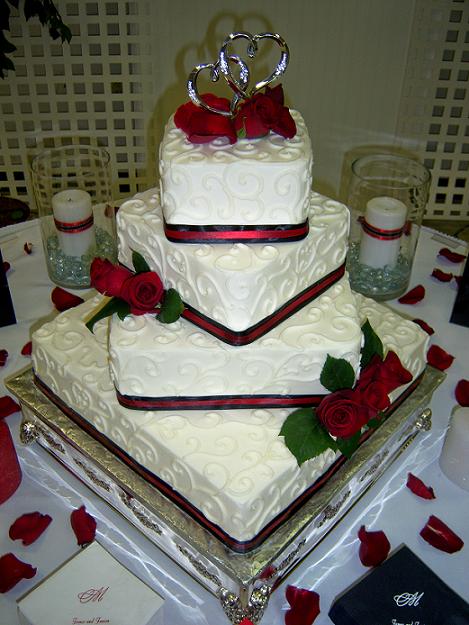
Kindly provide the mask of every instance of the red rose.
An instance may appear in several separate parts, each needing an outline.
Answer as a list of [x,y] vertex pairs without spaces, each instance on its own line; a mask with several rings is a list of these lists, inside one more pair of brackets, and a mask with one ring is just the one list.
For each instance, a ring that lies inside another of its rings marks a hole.
[[359,401],[359,395],[350,389],[345,389],[331,394],[325,397],[319,405],[316,411],[317,416],[331,435],[341,438],[347,438],[352,436],[361,430],[362,426],[366,424],[369,418],[369,412],[366,406],[362,405]]
[[379,380],[385,383],[388,393],[391,392],[400,386],[411,382],[413,378],[412,374],[403,367],[399,358],[395,352],[389,351],[386,356],[380,368],[379,375]]
[[296,133],[296,124],[292,117],[288,108],[284,106],[281,110],[280,114],[276,121],[272,126],[272,131],[281,136],[290,139],[294,137]]
[[[241,106],[235,117],[234,123],[236,131],[240,136],[249,139],[257,138],[267,135],[270,129],[269,126],[258,112],[255,98],[252,98],[241,105]],[[265,115],[268,115],[267,110]]]
[[284,106],[284,94],[282,85],[279,84],[273,88],[266,86],[265,90],[265,94],[279,105]]
[[266,135],[270,130],[286,138],[290,138],[294,136],[296,132],[296,125],[290,113],[288,108],[283,106],[283,91],[279,85],[280,90],[272,89],[267,88],[265,93],[258,93],[242,104],[235,118],[234,122],[237,133],[249,139],[258,138]]
[[380,370],[383,363],[379,355],[375,354],[371,359],[367,365],[361,370],[359,378],[357,382],[356,389],[360,390],[367,387],[371,382],[379,378]]
[[[180,106],[175,113],[174,120],[175,125],[184,132],[191,143],[198,144],[207,143],[218,137],[226,137],[231,144],[235,143],[237,138],[232,119],[226,115],[217,114],[202,108],[190,101]],[[219,110],[230,111],[230,103],[228,99],[224,98],[219,98],[211,94],[204,94],[201,99],[211,106]]]
[[152,272],[142,272],[128,278],[123,285],[121,292],[120,297],[130,304],[131,313],[135,315],[140,315],[154,310],[156,306],[160,301],[163,295],[164,289],[162,281],[156,273]]
[[367,386],[360,389],[360,396],[361,402],[369,408],[375,413],[386,410],[389,407],[390,403],[386,384],[378,380],[370,382]]
[[128,278],[133,275],[131,271],[123,267],[114,265],[108,259],[95,258],[92,263],[90,269],[90,280],[91,286],[101,293],[111,297],[119,297],[124,281]]

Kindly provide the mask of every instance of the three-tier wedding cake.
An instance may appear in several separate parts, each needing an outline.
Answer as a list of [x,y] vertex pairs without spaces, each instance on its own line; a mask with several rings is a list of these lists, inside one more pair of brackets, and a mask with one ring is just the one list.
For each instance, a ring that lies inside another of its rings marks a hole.
[[[92,269],[92,283],[103,293],[45,324],[33,337],[33,363],[36,383],[66,414],[232,549],[245,552],[256,547],[325,482],[344,460],[340,440],[353,439],[354,443],[412,391],[425,367],[426,335],[418,326],[386,308],[351,291],[345,269],[349,216],[346,206],[311,191],[312,149],[307,127],[300,114],[285,107],[281,88],[267,86],[287,68],[288,48],[279,35],[238,33],[227,38],[216,63],[196,67],[189,80],[190,102],[180,107],[168,122],[160,149],[160,189],[151,189],[124,202],[117,213],[120,267],[96,260]],[[227,50],[235,38],[246,39],[253,50],[262,39],[270,39],[280,47],[280,60],[273,74],[250,90],[247,63]],[[282,427],[295,410],[309,411],[329,441],[304,458],[294,457]],[[232,101],[198,94],[197,79],[208,67],[215,79],[226,74],[235,93]],[[334,418],[343,428],[338,434],[320,407],[337,392],[350,403]],[[377,349],[363,362],[364,324]],[[337,368],[337,387],[331,390],[330,369]],[[347,423],[350,405],[360,419]]]

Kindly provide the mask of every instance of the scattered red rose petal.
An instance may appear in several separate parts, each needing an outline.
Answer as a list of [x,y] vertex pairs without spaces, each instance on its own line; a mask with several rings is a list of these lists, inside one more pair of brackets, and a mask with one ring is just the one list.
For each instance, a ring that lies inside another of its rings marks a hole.
[[0,349],[0,367],[3,367],[6,363],[9,355],[7,350],[5,349]]
[[428,351],[427,356],[427,363],[443,372],[450,367],[454,360],[454,356],[453,356],[440,347],[436,345],[432,345]]
[[26,343],[21,350],[21,354],[25,356],[30,356],[32,352],[32,341],[30,341]]
[[0,593],[4,593],[10,590],[19,582],[23,579],[31,579],[36,573],[37,569],[26,563],[20,560],[12,553],[7,553],[0,557]]
[[88,513],[84,505],[83,504],[80,508],[73,511],[70,516],[71,525],[77,539],[77,544],[81,547],[90,543],[94,540],[96,532],[96,521],[93,516]]
[[469,380],[463,379],[458,381],[455,390],[455,395],[456,399],[461,406],[468,407],[469,405]]
[[361,542],[359,550],[359,554],[360,560],[364,566],[371,567],[379,566],[387,557],[390,550],[390,544],[386,534],[382,531],[373,531],[367,532],[365,526],[361,526],[357,536]]
[[318,593],[306,589],[298,588],[292,585],[288,585],[286,591],[286,598],[291,607],[285,614],[285,625],[311,625],[319,614],[321,609],[319,605],[320,599]]
[[449,282],[453,279],[453,275],[454,274],[445,272],[437,268],[434,268],[432,272],[431,276],[437,279],[438,281],[443,282]]
[[420,326],[427,334],[432,335],[434,334],[434,329],[428,324],[423,320],[421,319],[415,318],[417,319],[413,319],[413,322]]
[[25,242],[24,246],[23,247],[25,253],[29,255],[32,253],[33,248],[33,244],[29,242]]
[[0,397],[0,419],[5,418],[21,409],[19,405],[9,396]]
[[9,537],[13,540],[22,540],[23,545],[27,546],[36,541],[39,537],[48,527],[52,520],[51,516],[37,512],[28,513],[24,514],[15,520],[9,530]]
[[60,287],[55,287],[51,294],[51,299],[57,310],[61,312],[74,307],[80,304],[84,301],[81,297],[75,295],[65,290]]
[[424,499],[435,499],[433,488],[426,486],[422,480],[411,473],[408,473],[408,476],[406,486],[410,489],[412,493]]
[[442,521],[438,517],[431,515],[423,529],[419,532],[422,538],[434,547],[448,553],[454,553],[462,549],[464,542]]
[[408,304],[413,305],[421,301],[425,296],[425,289],[422,285],[418,285],[412,289],[407,293],[398,299],[398,302],[402,304]]
[[452,251],[448,248],[443,248],[439,250],[438,255],[442,256],[452,263],[461,263],[466,257],[466,255],[460,254]]
[[238,624],[241,625],[254,625],[252,621],[247,618],[245,618]]
[[8,500],[16,491],[20,485],[22,480],[22,472],[15,446],[8,426],[5,421],[0,420],[0,505]]
[[3,261],[3,269],[5,273],[7,273],[11,267],[10,263],[6,261]]

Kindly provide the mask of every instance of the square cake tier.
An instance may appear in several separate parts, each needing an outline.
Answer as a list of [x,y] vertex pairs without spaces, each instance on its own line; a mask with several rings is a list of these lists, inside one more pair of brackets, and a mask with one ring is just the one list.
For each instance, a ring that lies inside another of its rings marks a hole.
[[[103,443],[125,462],[234,550],[245,551],[255,548],[307,498],[312,495],[343,460],[330,449],[299,467],[278,433],[291,409],[207,410],[134,411],[121,406],[117,401],[108,366],[108,324],[104,320],[96,324],[94,335],[86,328],[85,321],[102,300],[98,296],[76,308],[64,312],[35,332],[33,336],[33,365],[37,383],[43,391],[83,428]],[[377,319],[377,330],[387,348],[391,344],[415,379],[425,368],[425,352],[428,338],[417,325],[402,319],[396,314],[369,300],[361,300],[370,323]],[[402,393],[402,387],[394,392],[394,398]]]
[[245,333],[268,318],[283,314],[285,310],[304,302],[326,289],[343,275],[347,246],[349,211],[343,204],[315,193],[311,194],[309,205],[309,235],[300,241],[271,244],[179,244],[168,241],[165,235],[159,193],[154,189],[142,193],[123,203],[117,214],[119,241],[119,261],[132,270],[132,252],[139,252],[145,259],[150,268],[164,280],[166,288],[176,288],[193,317],[196,313],[211,324],[239,333]]
[[309,197],[312,180],[312,156],[311,143],[305,123],[299,111],[292,111],[297,131],[293,138],[287,139],[273,132],[256,139],[239,139],[233,146],[224,138],[214,139],[208,143],[198,144],[189,142],[184,132],[176,127],[172,116],[167,124],[159,152],[159,166],[162,203],[165,220],[168,224],[189,225],[251,225],[300,224],[307,219],[309,211]]
[[317,405],[327,391],[320,382],[320,374],[328,355],[348,360],[357,374],[359,366],[362,333],[355,299],[345,276],[319,297],[284,321],[252,344],[232,347],[181,318],[173,324],[162,324],[153,315],[131,316],[121,319],[116,314],[111,318],[110,351],[111,374],[117,390],[119,401],[125,406],[138,409],[163,409],[167,407],[176,407],[189,409],[206,408],[292,407]]

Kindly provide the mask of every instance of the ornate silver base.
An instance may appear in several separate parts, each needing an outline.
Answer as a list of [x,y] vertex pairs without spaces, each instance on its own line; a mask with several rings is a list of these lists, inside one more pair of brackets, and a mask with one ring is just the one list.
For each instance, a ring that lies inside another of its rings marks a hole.
[[218,597],[230,622],[236,625],[247,617],[256,625],[261,619],[272,591],[314,548],[401,453],[422,432],[431,428],[431,412],[427,407],[433,392],[445,377],[441,372],[428,368],[419,387],[355,453],[315,496],[310,499],[258,548],[249,554],[235,554],[160,493],[118,460],[98,442],[79,428],[35,387],[30,369],[7,380],[7,387],[21,402],[23,413],[21,439],[26,445],[36,441],[91,489],[111,505],[201,584]]

